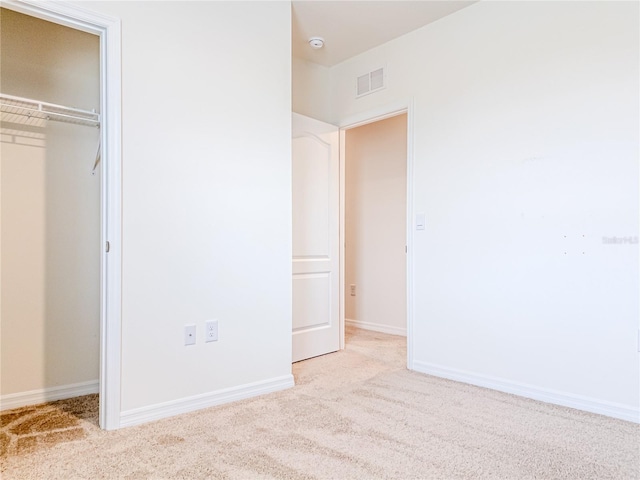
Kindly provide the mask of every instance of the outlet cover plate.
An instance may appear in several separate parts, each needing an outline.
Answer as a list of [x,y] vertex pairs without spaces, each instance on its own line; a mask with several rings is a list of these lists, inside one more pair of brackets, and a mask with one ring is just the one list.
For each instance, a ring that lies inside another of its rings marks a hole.
[[205,322],[205,342],[213,342],[218,341],[218,320],[209,320]]

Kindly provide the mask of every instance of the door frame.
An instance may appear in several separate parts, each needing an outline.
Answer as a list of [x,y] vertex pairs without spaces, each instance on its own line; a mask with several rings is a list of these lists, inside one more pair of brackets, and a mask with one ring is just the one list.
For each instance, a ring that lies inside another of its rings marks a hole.
[[406,203],[406,220],[405,224],[407,248],[406,257],[406,288],[407,316],[406,320],[407,338],[407,368],[413,370],[414,357],[413,352],[414,317],[414,282],[413,259],[414,231],[412,227],[414,215],[413,207],[414,187],[414,151],[413,147],[414,129],[414,101],[412,97],[406,100],[397,102],[351,116],[339,122],[340,132],[340,290],[340,349],[345,348],[345,259],[346,250],[345,215],[345,196],[346,186],[345,182],[346,162],[346,131],[361,126],[379,121],[405,113],[407,114]]
[[107,431],[120,428],[121,399],[121,306],[122,302],[121,269],[122,222],[121,214],[121,19],[86,10],[66,3],[29,0],[1,0],[0,6],[30,16],[96,35],[100,38],[100,99],[101,123],[100,135],[101,147],[101,242],[100,293],[100,343],[99,426]]

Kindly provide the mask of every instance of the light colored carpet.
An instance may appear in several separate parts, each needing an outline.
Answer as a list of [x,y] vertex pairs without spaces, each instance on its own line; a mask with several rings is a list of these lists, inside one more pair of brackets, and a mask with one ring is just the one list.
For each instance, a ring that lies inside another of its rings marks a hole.
[[297,387],[281,392],[113,432],[105,432],[96,427],[96,396],[29,409],[15,410],[2,416],[2,479],[206,479],[543,479],[640,479],[640,426],[634,424],[406,371],[405,338],[349,329],[347,350],[293,365]]

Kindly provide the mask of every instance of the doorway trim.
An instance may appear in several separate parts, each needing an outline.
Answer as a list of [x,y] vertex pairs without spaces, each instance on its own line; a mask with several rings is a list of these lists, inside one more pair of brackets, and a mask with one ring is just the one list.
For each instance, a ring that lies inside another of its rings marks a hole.
[[414,136],[414,101],[412,98],[386,105],[348,117],[339,123],[340,131],[340,348],[345,349],[344,333],[345,329],[345,259],[346,247],[345,222],[345,195],[346,187],[345,183],[346,161],[346,131],[361,126],[379,121],[405,113],[407,114],[407,154],[406,165],[407,169],[406,186],[406,235],[407,249],[406,256],[407,348],[407,368],[413,370],[414,357],[413,353],[414,313],[414,283],[413,258],[414,232],[413,228],[414,162],[413,140]]
[[122,296],[121,275],[121,233],[122,229],[121,208],[121,27],[119,19],[64,3],[28,0],[1,0],[0,6],[17,12],[99,36],[100,40],[100,99],[101,123],[100,141],[102,146],[101,161],[101,222],[100,337],[99,423],[102,429],[111,430],[120,428],[121,399],[121,300]]

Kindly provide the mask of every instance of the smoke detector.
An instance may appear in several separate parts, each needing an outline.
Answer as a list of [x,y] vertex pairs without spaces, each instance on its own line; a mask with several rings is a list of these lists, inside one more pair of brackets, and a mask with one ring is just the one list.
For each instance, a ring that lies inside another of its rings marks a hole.
[[313,37],[308,40],[309,45],[314,49],[319,49],[323,48],[324,44],[324,39],[320,37]]

